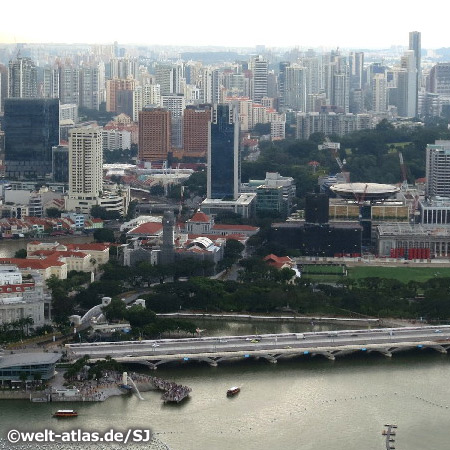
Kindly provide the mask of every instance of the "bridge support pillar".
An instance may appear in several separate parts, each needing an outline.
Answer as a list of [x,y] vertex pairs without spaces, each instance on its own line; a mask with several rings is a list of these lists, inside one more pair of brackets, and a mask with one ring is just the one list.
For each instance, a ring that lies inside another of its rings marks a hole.
[[447,350],[443,347],[440,345],[427,345],[427,347],[431,348],[441,353],[447,354]]

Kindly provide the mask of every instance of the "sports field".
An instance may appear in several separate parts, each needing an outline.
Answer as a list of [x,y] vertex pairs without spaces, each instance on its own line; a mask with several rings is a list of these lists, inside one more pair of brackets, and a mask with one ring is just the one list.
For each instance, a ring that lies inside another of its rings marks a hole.
[[396,279],[402,282],[408,282],[412,280],[422,282],[435,277],[450,277],[450,267],[411,267],[352,267],[348,268],[348,275],[350,278],[357,279],[370,277],[389,278]]

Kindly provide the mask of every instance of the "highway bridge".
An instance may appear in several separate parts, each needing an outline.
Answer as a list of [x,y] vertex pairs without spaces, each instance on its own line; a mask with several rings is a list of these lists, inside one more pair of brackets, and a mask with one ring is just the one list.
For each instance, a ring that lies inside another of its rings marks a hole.
[[317,332],[214,337],[107,342],[66,344],[68,354],[73,360],[88,354],[92,362],[110,356],[120,362],[127,363],[139,363],[155,369],[160,365],[170,362],[202,361],[214,366],[223,361],[250,358],[263,358],[275,364],[280,358],[288,358],[320,355],[333,361],[337,357],[359,352],[377,352],[389,357],[397,352],[415,349],[432,349],[445,354],[450,347],[450,325],[444,326],[433,326],[332,331],[328,332]]

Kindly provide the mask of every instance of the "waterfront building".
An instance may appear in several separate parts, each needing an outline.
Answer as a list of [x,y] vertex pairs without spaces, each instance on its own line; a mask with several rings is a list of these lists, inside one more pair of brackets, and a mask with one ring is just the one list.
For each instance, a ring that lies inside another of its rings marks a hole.
[[14,263],[10,263],[2,258],[0,265],[0,325],[11,323],[20,319],[32,318],[33,322],[33,326],[38,327],[42,326],[49,321],[50,304],[51,300],[50,296],[44,292],[44,281],[40,274],[36,271],[27,271],[26,276]]
[[52,172],[52,147],[59,145],[59,101],[55,99],[36,99],[12,98],[5,101],[5,118],[4,122],[5,144],[6,176],[13,178],[26,178],[43,179]]
[[17,354],[5,355],[0,360],[0,378],[2,385],[6,382],[12,382],[21,383],[23,375],[27,381],[32,381],[39,375],[40,379],[46,381],[54,377],[56,373],[55,369],[57,361],[61,358],[61,354],[57,353],[15,353]]

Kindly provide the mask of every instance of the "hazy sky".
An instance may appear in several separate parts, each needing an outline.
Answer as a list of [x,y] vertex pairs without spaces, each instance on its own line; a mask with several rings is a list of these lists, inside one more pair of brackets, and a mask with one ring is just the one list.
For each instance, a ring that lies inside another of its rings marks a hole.
[[393,45],[408,45],[408,31],[422,31],[422,48],[450,47],[450,34],[448,30],[448,19],[450,8],[448,0],[431,0],[427,3],[409,0],[381,0],[373,1],[351,0],[198,0],[130,0],[79,0],[71,2],[56,0],[29,0],[13,1],[1,0],[0,13],[0,43],[28,42],[83,43],[111,43],[116,40],[121,44],[133,43],[153,45],[194,45],[251,46],[261,44],[271,47],[299,46],[304,47],[319,47],[387,48]]

